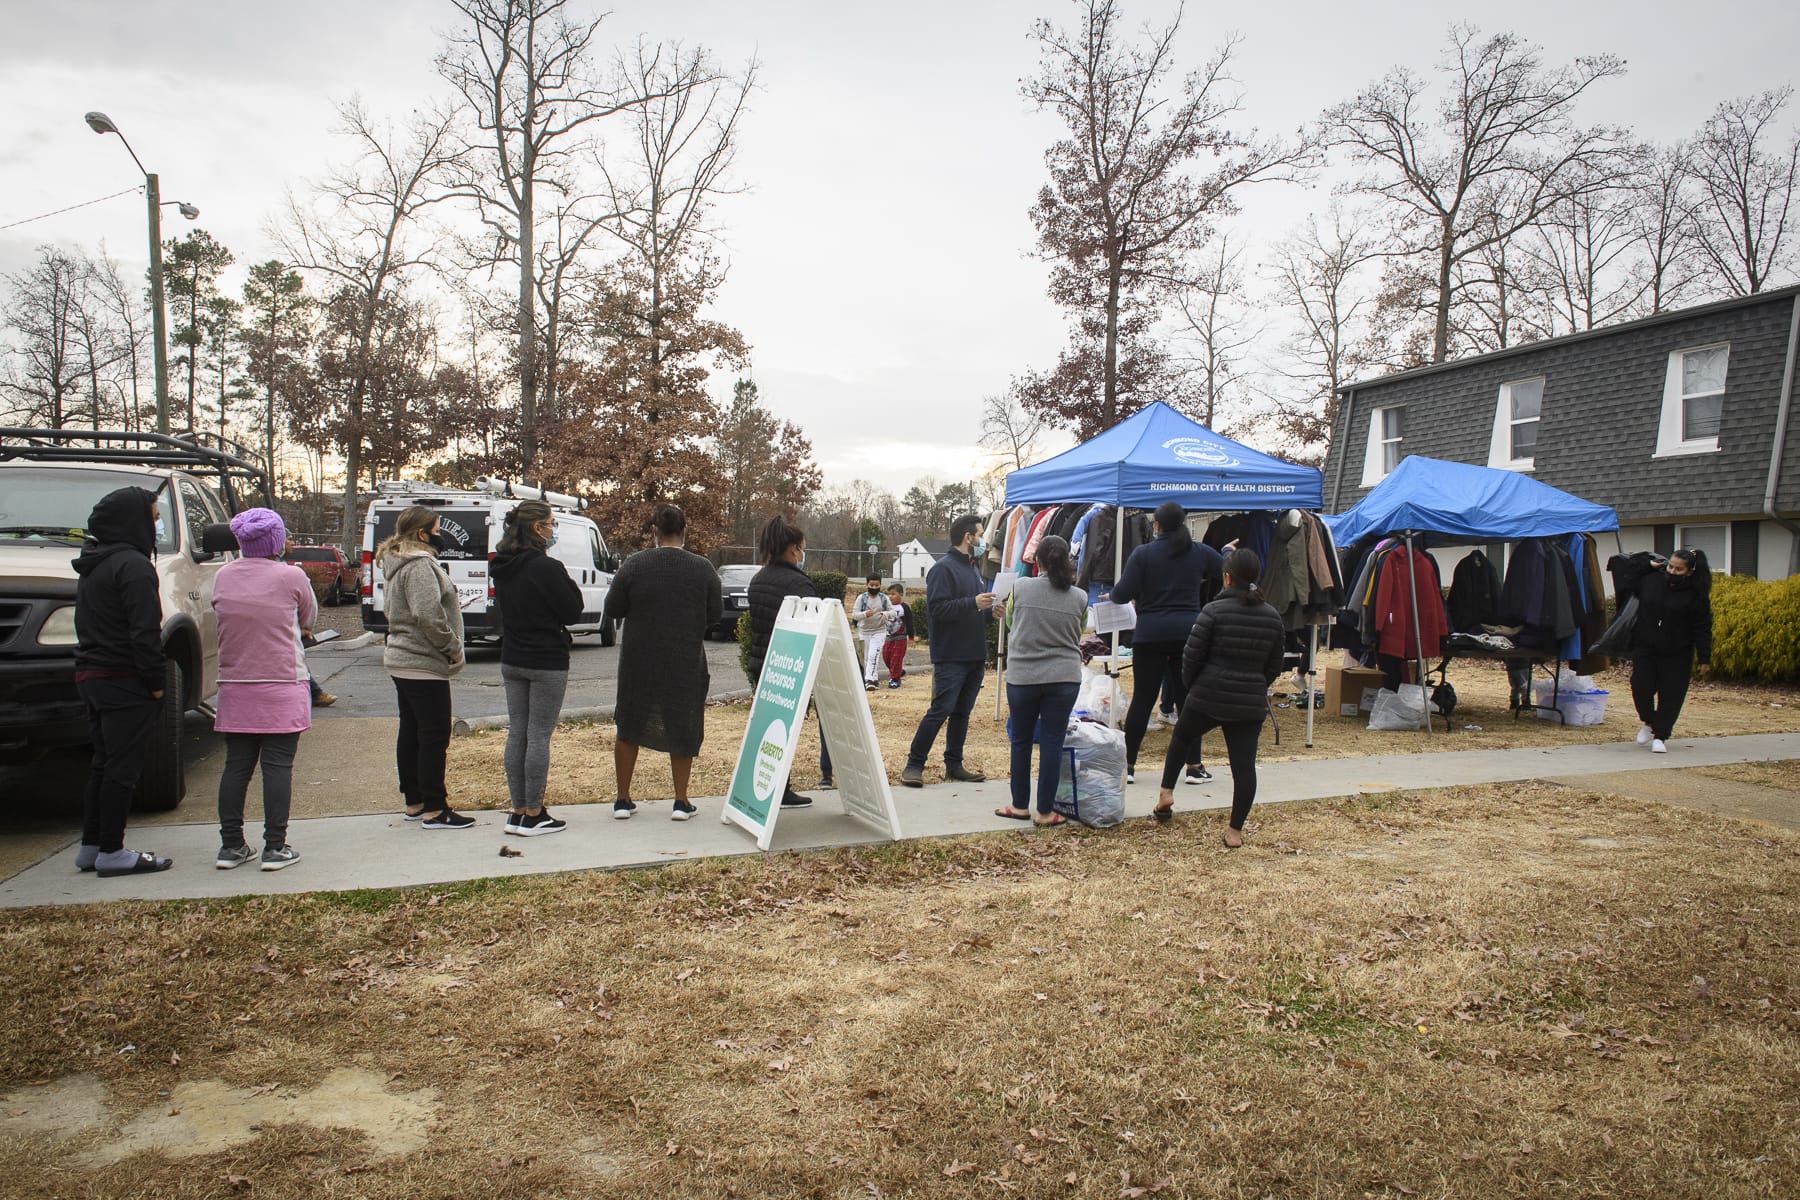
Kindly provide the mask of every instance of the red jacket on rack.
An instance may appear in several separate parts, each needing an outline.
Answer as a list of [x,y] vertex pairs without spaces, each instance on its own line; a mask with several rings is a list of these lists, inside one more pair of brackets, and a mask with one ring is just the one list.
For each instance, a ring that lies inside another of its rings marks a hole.
[[[1441,653],[1442,643],[1449,632],[1440,579],[1433,559],[1422,550],[1412,549],[1410,571],[1407,548],[1402,546],[1391,551],[1382,565],[1376,600],[1376,621],[1379,654],[1405,658],[1418,658],[1421,639],[1425,657],[1436,657]],[[1408,596],[1408,582],[1413,584],[1417,604],[1419,641],[1413,635],[1413,602]]]

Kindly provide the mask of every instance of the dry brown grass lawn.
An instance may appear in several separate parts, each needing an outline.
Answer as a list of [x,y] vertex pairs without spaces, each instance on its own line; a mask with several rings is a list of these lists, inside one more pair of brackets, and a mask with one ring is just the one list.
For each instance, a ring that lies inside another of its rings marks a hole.
[[[1629,697],[1629,672],[1620,669],[1599,675],[1598,684],[1610,692],[1603,725],[1572,728],[1528,716],[1515,720],[1507,708],[1508,687],[1499,664],[1465,663],[1453,666],[1451,678],[1459,697],[1451,732],[1383,732],[1366,730],[1367,716],[1353,722],[1315,714],[1315,746],[1304,747],[1305,710],[1277,708],[1281,740],[1265,725],[1259,759],[1269,762],[1470,749],[1532,747],[1628,740],[1639,727]],[[1696,681],[1676,730],[1678,737],[1800,731],[1800,690]],[[550,803],[587,803],[614,800],[611,725],[564,725],[554,742]],[[507,799],[501,760],[506,733],[499,731],[454,740],[451,749],[452,792],[459,807],[505,807]],[[929,675],[909,676],[903,688],[866,693],[892,781],[897,783],[908,745],[931,696]],[[691,790],[697,796],[724,795],[749,713],[747,703],[708,707],[706,744],[695,766]],[[990,672],[971,723],[966,761],[996,779],[1008,774],[1003,705],[995,721],[995,678]],[[672,794],[666,755],[642,754],[633,795],[641,799],[665,799]],[[804,725],[794,778],[797,787],[809,789],[817,782],[817,723]],[[1168,742],[1167,729],[1148,733],[1140,758],[1160,764]],[[942,734],[924,774],[927,782],[942,782]],[[1223,745],[1215,733],[1205,744],[1207,759],[1223,759]]]
[[[0,962],[0,1189],[18,1196],[701,1197],[1541,1196],[1780,1197],[1800,1192],[1800,836],[1541,783],[1258,809],[1248,850],[1222,851],[1215,818],[1094,832],[1012,833],[830,853],[684,864],[652,871],[470,884],[437,892],[324,895],[7,913]],[[262,1098],[316,1094],[345,1067],[437,1112],[425,1148],[383,1157],[381,1145],[320,1117],[241,1129],[229,1150],[137,1152],[103,1171],[76,1165],[118,1151],[106,1123],[162,1115],[207,1084]],[[100,1128],[26,1131],[36,1083],[79,1077],[108,1107]]]

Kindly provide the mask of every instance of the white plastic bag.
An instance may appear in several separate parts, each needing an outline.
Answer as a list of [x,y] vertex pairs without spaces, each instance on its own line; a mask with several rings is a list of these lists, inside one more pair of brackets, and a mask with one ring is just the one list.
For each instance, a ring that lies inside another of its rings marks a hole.
[[1429,705],[1424,688],[1416,684],[1402,684],[1398,692],[1386,689],[1377,692],[1367,729],[1374,731],[1391,731],[1414,730],[1423,728],[1427,706],[1433,714],[1438,711],[1435,705]]
[[1579,675],[1565,666],[1560,670],[1557,683],[1558,690],[1565,692],[1587,693],[1597,690],[1597,686],[1592,676]]
[[1073,712],[1077,716],[1084,716],[1110,725],[1124,716],[1125,704],[1121,690],[1115,677],[1103,674],[1089,674],[1082,682]]
[[1052,806],[1067,817],[1097,828],[1115,827],[1123,821],[1126,764],[1124,736],[1122,732],[1089,722],[1071,722],[1066,734],[1062,776]]

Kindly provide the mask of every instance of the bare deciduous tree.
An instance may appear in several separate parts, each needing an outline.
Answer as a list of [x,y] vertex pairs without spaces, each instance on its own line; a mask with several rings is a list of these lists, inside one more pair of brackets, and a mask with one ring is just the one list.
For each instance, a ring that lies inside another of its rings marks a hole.
[[1262,331],[1251,322],[1244,306],[1244,276],[1241,266],[1243,247],[1222,232],[1202,257],[1193,277],[1178,292],[1176,302],[1184,327],[1181,337],[1193,347],[1193,352],[1177,357],[1189,366],[1194,395],[1190,402],[1193,416],[1209,427],[1216,427],[1223,415],[1221,409],[1241,391],[1241,367],[1246,349],[1257,341]]
[[457,159],[449,113],[417,113],[403,133],[378,124],[355,99],[340,108],[340,132],[353,143],[355,158],[322,181],[306,204],[290,195],[285,221],[270,231],[290,265],[325,278],[332,285],[333,305],[343,305],[342,293],[354,296],[358,312],[348,318],[338,309],[331,315],[351,335],[344,373],[341,449],[345,457],[343,548],[355,552],[356,490],[365,447],[365,409],[375,368],[377,331],[393,290],[409,272],[432,261],[433,246],[414,229],[424,211],[441,198],[440,181]]
[[1529,232],[1519,250],[1530,266],[1538,313],[1527,319],[1539,337],[1586,331],[1639,313],[1654,280],[1643,259],[1644,246],[1634,171],[1631,177],[1590,188],[1580,188],[1551,206]]
[[1699,253],[1712,275],[1734,295],[1750,295],[1761,291],[1789,268],[1788,236],[1793,226],[1792,206],[1800,179],[1800,130],[1782,139],[1779,124],[1795,90],[1789,86],[1720,103],[1691,146],[1693,170],[1699,201],[1695,232]]
[[992,394],[983,398],[979,444],[992,453],[1002,471],[1018,470],[1030,465],[1034,460],[1039,441],[1046,430],[1046,421],[1042,412],[1030,410],[1023,402],[1016,386],[1003,393]]
[[1636,228],[1647,284],[1645,303],[1649,314],[1659,313],[1681,301],[1699,275],[1693,226],[1696,201],[1693,192],[1688,149],[1681,143],[1668,147],[1656,147],[1641,156],[1631,184]]
[[1233,193],[1254,182],[1293,177],[1313,156],[1305,141],[1286,144],[1226,127],[1240,106],[1228,72],[1236,42],[1228,41],[1203,68],[1187,76],[1167,95],[1181,15],[1132,44],[1121,35],[1122,14],[1117,0],[1075,0],[1076,27],[1066,31],[1043,19],[1032,30],[1041,52],[1041,71],[1021,84],[1025,98],[1057,115],[1067,133],[1044,154],[1050,175],[1031,213],[1042,257],[1054,263],[1049,296],[1071,313],[1073,338],[1057,367],[1025,382],[1025,396],[1052,422],[1086,436],[1112,426],[1143,403],[1132,387],[1166,379],[1148,336],[1173,288],[1189,277],[1189,256],[1210,237],[1210,220],[1234,210]]
[[1277,302],[1297,321],[1298,329],[1285,346],[1289,365],[1279,371],[1305,388],[1297,399],[1275,398],[1275,425],[1297,462],[1322,463],[1335,415],[1339,389],[1370,362],[1368,317],[1374,303],[1374,281],[1368,276],[1384,254],[1365,216],[1334,204],[1323,223],[1313,217],[1299,232],[1277,245],[1270,273]]
[[13,398],[12,411],[21,422],[62,428],[70,413],[71,401],[78,396],[84,366],[78,344],[76,318],[82,281],[81,263],[58,247],[40,245],[35,265],[6,278],[5,326],[15,343],[6,374],[0,377],[0,385]]
[[1446,61],[1440,65],[1448,95],[1435,107],[1428,102],[1426,80],[1400,66],[1353,99],[1326,110],[1323,135],[1371,170],[1357,188],[1385,199],[1396,218],[1396,234],[1417,254],[1430,262],[1431,287],[1424,294],[1431,322],[1431,361],[1444,362],[1452,349],[1458,268],[1492,245],[1510,240],[1561,201],[1617,178],[1624,169],[1619,132],[1608,128],[1579,126],[1572,110],[1594,83],[1623,73],[1622,61],[1610,55],[1580,58],[1566,67],[1546,67],[1537,48],[1510,32],[1484,37],[1471,25],[1453,26]]

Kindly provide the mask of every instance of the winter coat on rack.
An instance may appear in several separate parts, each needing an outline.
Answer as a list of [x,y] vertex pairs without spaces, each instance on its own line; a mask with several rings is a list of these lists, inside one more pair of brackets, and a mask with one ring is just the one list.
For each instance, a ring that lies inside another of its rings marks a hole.
[[[1375,612],[1379,653],[1401,658],[1436,657],[1441,653],[1443,640],[1449,632],[1439,576],[1433,559],[1424,551],[1401,546],[1389,553],[1382,564]],[[1414,603],[1417,607],[1418,637],[1414,636]]]
[[1292,629],[1300,624],[1300,609],[1308,597],[1309,583],[1304,514],[1292,509],[1282,514],[1275,524],[1269,553],[1264,562],[1262,588],[1264,600],[1281,615],[1285,626]]
[[1448,614],[1452,631],[1462,632],[1473,631],[1480,625],[1496,623],[1498,602],[1501,590],[1501,578],[1497,568],[1482,550],[1475,550],[1464,557],[1455,569],[1448,601]]

